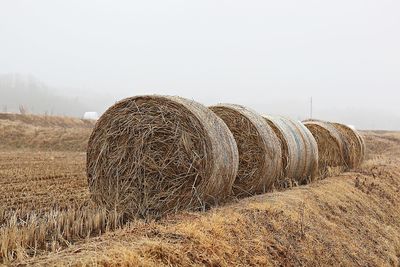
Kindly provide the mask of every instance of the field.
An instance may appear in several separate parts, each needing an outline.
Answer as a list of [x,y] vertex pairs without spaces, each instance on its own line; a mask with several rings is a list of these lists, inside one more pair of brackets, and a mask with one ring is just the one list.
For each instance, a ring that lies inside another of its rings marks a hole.
[[368,147],[368,157],[360,168],[351,172],[339,174],[333,170],[330,177],[312,184],[244,199],[206,212],[184,212],[167,217],[159,221],[142,221],[124,222],[118,214],[109,213],[90,202],[85,169],[85,144],[94,123],[64,118],[55,119],[2,115],[0,119],[0,264],[39,265],[70,265],[85,266],[98,264],[108,266],[204,265],[208,266],[273,265],[325,265],[400,266],[400,132],[363,132]]

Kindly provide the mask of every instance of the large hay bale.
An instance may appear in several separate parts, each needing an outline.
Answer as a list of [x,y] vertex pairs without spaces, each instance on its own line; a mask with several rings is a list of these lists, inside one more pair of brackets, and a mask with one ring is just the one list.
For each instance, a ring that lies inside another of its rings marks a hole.
[[238,166],[238,152],[234,138],[224,122],[206,107],[193,101],[178,97],[152,95],[154,96],[138,96],[124,99],[111,107],[100,117],[89,140],[87,156],[87,171],[89,186],[93,200],[109,209],[124,213],[127,217],[157,217],[169,212],[185,209],[202,209],[222,201],[231,193]]
[[303,184],[313,181],[317,175],[318,167],[318,149],[316,141],[310,131],[300,122],[281,116],[263,116],[278,137],[280,141],[282,153],[282,164],[283,166],[281,176],[277,183],[277,187],[289,187],[294,184]]
[[318,148],[319,164],[319,174],[322,178],[328,175],[331,169],[334,168],[341,170],[346,169],[346,162],[344,156],[344,143],[340,134],[335,127],[331,124],[326,122],[320,121],[305,121],[304,124],[313,135],[317,143]]
[[282,166],[281,157],[281,150],[279,140],[273,131],[266,122],[262,116],[247,108],[239,105],[227,104],[220,104],[209,108],[214,112],[221,118],[222,118],[232,132],[237,144],[239,152],[239,167],[237,177],[233,186],[233,192],[238,197],[243,197],[265,192],[272,189],[273,185],[280,174]]
[[347,166],[351,169],[356,168],[361,165],[365,155],[365,143],[363,137],[354,129],[346,125],[338,123],[332,123],[333,126],[338,130],[341,135],[345,145],[346,149],[344,150],[345,154],[344,156]]

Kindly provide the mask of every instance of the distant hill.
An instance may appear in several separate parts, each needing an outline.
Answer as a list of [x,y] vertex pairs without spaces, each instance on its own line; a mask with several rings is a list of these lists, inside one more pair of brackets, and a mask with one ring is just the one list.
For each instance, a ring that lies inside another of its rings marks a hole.
[[85,104],[81,103],[78,98],[70,98],[63,96],[57,95],[52,88],[30,75],[12,74],[0,74],[0,112],[19,112],[19,107],[22,106],[26,109],[28,113],[55,115],[64,115],[68,116],[81,117],[85,111],[89,111]]

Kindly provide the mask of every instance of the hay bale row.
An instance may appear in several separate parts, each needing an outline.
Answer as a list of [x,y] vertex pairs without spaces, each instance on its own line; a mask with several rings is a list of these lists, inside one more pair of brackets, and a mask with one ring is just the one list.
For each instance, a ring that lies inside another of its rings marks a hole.
[[225,202],[232,196],[239,198],[266,192],[276,188],[308,183],[315,179],[318,171],[318,163],[323,169],[329,166],[357,166],[363,160],[358,155],[365,153],[362,137],[357,133],[339,125],[312,121],[304,124],[282,117],[263,117],[250,109],[239,105],[219,104],[208,108],[196,102],[178,97],[153,95],[132,97],[119,101],[105,112],[97,122],[89,140],[87,155],[87,176],[92,199],[97,203],[128,218],[155,218],[180,210],[204,210],[211,206]]
[[344,141],[346,149],[345,152],[345,158],[346,164],[349,169],[353,169],[359,167],[365,157],[365,143],[363,137],[354,129],[346,125],[338,123],[332,123],[335,128],[337,129],[341,136]]
[[265,121],[262,116],[247,108],[239,105],[227,104],[220,104],[209,108],[224,121],[232,133],[236,141],[239,153],[239,164],[238,173],[233,188],[234,195],[238,197],[249,196],[270,190],[281,172],[282,166],[282,162],[281,149],[279,140],[273,131]]
[[87,175],[92,198],[95,202],[112,210],[122,213],[128,218],[139,217],[159,217],[164,214],[183,209],[204,209],[225,200],[229,196],[236,176],[238,165],[238,151],[232,134],[224,122],[209,109],[198,103],[178,97],[160,96],[138,96],[122,100],[108,109],[97,122],[89,141],[87,155]]
[[320,121],[313,120],[311,121],[305,121],[304,124],[310,131],[313,135],[318,145],[319,157],[319,176],[322,178],[327,176],[333,170],[340,171],[344,171],[359,167],[365,156],[365,143],[361,135],[355,130],[343,124]]
[[263,116],[269,125],[273,130],[279,139],[281,145],[282,155],[282,170],[280,175],[276,182],[276,187],[282,188],[290,187],[294,185],[308,183],[316,178],[318,169],[318,149],[316,141],[310,131],[300,122],[279,116]]
[[313,135],[317,143],[318,148],[319,164],[319,176],[323,177],[327,176],[332,168],[341,168],[345,166],[344,153],[344,144],[342,139],[335,127],[328,123],[320,121],[308,121],[304,123],[304,124]]

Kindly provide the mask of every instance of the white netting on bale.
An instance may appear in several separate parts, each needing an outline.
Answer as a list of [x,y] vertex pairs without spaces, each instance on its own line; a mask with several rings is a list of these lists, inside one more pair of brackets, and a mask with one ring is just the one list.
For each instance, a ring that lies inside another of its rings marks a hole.
[[263,116],[274,131],[280,140],[282,152],[282,162],[283,166],[281,176],[277,183],[277,187],[289,187],[295,184],[304,184],[314,180],[317,175],[318,167],[318,148],[315,140],[310,131],[299,122],[282,116]]

